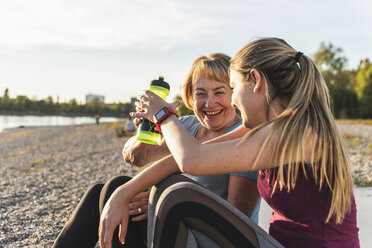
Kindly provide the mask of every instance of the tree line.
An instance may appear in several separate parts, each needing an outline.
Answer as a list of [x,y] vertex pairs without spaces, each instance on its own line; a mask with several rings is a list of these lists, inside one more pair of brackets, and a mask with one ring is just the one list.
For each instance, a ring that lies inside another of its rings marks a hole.
[[39,100],[32,100],[23,95],[19,95],[15,98],[9,98],[9,89],[5,89],[2,97],[0,97],[0,114],[20,114],[43,115],[55,115],[78,116],[89,116],[96,115],[118,117],[125,117],[129,116],[129,112],[134,111],[131,103],[121,103],[105,104],[100,102],[98,98],[95,98],[87,104],[79,104],[75,98],[67,102],[59,102],[58,98],[55,100],[50,96],[45,99]]
[[347,118],[351,119],[358,118],[372,118],[372,64],[368,58],[361,60],[357,68],[346,70],[347,58],[342,55],[343,50],[334,46],[331,42],[327,44],[322,42],[318,50],[313,56],[314,61],[320,70],[328,86],[329,90],[331,108],[335,118]]
[[[351,119],[358,118],[372,118],[372,62],[367,58],[360,61],[358,67],[350,70],[346,69],[347,58],[342,55],[343,51],[340,47],[336,47],[331,43],[323,43],[312,57],[320,70],[329,88],[330,100],[331,108],[335,118]],[[0,96],[0,114],[33,114],[56,115],[77,115],[82,116],[98,114],[104,116],[126,117],[134,108],[131,103],[121,103],[105,104],[96,99],[86,104],[80,104],[74,99],[67,102],[60,103],[58,99],[54,100],[51,96],[41,100],[31,100],[26,96],[20,95],[15,98],[9,98],[9,89],[5,89],[3,96]],[[180,115],[191,114],[193,113],[182,104],[178,110]],[[182,99],[179,95],[175,99]]]

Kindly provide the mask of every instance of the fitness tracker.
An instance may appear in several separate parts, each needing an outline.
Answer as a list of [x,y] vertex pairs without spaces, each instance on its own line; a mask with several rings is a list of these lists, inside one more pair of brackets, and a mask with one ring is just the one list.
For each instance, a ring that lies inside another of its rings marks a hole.
[[178,117],[177,113],[171,108],[167,107],[163,107],[159,112],[155,114],[156,123],[155,130],[161,132],[160,124],[172,114],[177,116]]

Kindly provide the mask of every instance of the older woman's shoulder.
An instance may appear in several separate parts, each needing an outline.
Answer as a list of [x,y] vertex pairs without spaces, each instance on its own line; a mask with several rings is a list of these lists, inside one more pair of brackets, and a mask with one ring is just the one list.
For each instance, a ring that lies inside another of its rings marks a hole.
[[179,117],[179,120],[183,126],[191,126],[197,123],[199,123],[199,122],[198,118],[194,115],[186,115],[188,116],[183,116]]
[[188,116],[183,116],[179,118],[180,121],[184,128],[188,130],[193,136],[195,136],[200,126],[200,123],[198,119],[195,115],[192,115]]

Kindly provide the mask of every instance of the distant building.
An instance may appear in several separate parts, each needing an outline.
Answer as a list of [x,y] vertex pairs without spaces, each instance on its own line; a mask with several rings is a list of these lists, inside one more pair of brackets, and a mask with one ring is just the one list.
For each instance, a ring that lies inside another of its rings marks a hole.
[[100,95],[98,95],[88,94],[88,96],[87,94],[85,98],[86,100],[86,104],[90,102],[94,99],[98,99],[101,103],[105,103],[104,102],[105,97]]

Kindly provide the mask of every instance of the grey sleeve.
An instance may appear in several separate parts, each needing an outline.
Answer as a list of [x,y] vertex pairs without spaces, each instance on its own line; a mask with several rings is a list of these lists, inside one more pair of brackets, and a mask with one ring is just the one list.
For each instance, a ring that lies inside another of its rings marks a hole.
[[179,120],[184,127],[186,129],[191,133],[193,134],[193,132],[196,127],[195,123],[196,124],[200,122],[198,120],[195,115],[191,115],[189,116],[183,116],[179,118]]
[[243,177],[257,181],[258,173],[258,171],[254,171],[252,172],[247,172],[239,173],[235,173],[229,174],[232,176],[239,176]]

